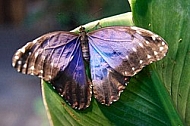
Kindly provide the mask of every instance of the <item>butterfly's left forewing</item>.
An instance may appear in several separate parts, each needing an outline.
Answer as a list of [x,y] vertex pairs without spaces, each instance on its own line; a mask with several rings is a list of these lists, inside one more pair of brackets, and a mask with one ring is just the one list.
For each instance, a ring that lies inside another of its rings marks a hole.
[[57,92],[74,108],[79,109],[83,109],[89,106],[91,97],[91,89],[89,80],[86,75],[85,70],[79,39],[78,35],[73,33],[65,32],[54,32],[45,35],[33,41],[28,43],[16,52],[13,57],[12,64],[17,70],[19,72],[26,74],[35,75],[51,83]]
[[[134,76],[138,72],[145,66],[155,61],[162,59],[166,54],[168,47],[163,39],[157,35],[147,30],[135,27],[115,26],[113,27],[109,27],[100,29],[95,31],[88,34],[89,38],[90,54],[90,61],[92,81],[93,85],[94,93],[96,97],[101,103],[105,103],[106,99],[108,99],[109,103],[118,99],[120,93],[125,87],[126,82],[129,81],[128,77]],[[118,84],[121,88],[118,88]],[[118,97],[117,99],[114,97]],[[114,98],[114,100],[110,99]],[[114,93],[111,92],[118,92]]]
[[75,35],[69,34],[66,32],[54,32],[52,33],[46,34],[38,38],[31,42],[29,42],[24,46],[18,50],[16,52],[13,57],[12,62],[13,68],[14,66],[17,70],[17,71],[25,74],[29,74],[38,76],[43,79],[47,81],[49,81],[54,78],[60,69],[64,70],[65,68],[69,63],[73,54],[73,51],[76,47],[76,42],[77,36]]

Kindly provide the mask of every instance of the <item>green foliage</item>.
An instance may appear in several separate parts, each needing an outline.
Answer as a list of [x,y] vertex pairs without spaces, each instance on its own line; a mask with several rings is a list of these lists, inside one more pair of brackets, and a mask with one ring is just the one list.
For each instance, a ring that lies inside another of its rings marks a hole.
[[[98,0],[94,1],[86,0],[57,0],[59,3],[57,7],[60,9],[56,9],[58,13],[57,18],[59,22],[63,25],[76,26],[76,24],[78,24],[80,25],[93,20],[102,18],[106,16],[109,16],[117,14],[123,12],[129,11],[130,9],[128,2],[125,0],[109,1],[111,0]],[[54,1],[56,1],[55,0],[51,0]],[[68,20],[69,19],[71,20]]]
[[110,16],[118,14],[122,12],[130,11],[130,8],[128,2],[129,1],[123,0],[112,1],[108,0],[98,0],[94,1],[90,0],[48,0],[44,1],[40,1],[38,6],[35,6],[35,10],[34,8],[33,10],[28,12],[27,17],[25,20],[25,23],[32,26],[37,23],[45,24],[46,28],[48,23],[52,25],[53,23],[64,28],[65,29],[70,29],[79,25],[84,24],[91,21],[96,19],[100,19],[104,17]]
[[131,0],[132,5],[133,15],[134,21],[137,26],[143,27],[151,30],[157,33],[163,37],[167,41],[169,46],[169,50],[166,58],[160,62],[156,64],[156,68],[161,79],[166,88],[170,95],[175,107],[178,111],[178,112],[182,119],[185,124],[190,125],[190,86],[190,56],[189,57],[190,43],[189,45],[190,36],[188,32],[190,29],[190,11],[189,9],[190,1],[186,0],[178,0],[174,1],[170,0],[165,1],[157,0],[152,1],[150,0],[143,0],[143,2],[139,0]]

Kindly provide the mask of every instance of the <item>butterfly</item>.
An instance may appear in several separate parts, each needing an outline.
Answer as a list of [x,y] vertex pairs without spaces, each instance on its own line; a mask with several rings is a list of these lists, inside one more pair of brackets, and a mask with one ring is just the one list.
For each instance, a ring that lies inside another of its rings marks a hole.
[[[12,66],[17,69],[18,72],[25,74],[35,75],[52,84],[53,88],[57,91],[57,93],[64,98],[73,109],[85,109],[90,105],[92,94],[101,103],[109,106],[113,102],[118,100],[122,91],[124,90],[131,77],[138,73],[144,67],[155,61],[162,59],[167,54],[168,47],[164,39],[152,32],[144,29],[133,26],[132,27],[124,26],[113,26],[103,28],[87,33],[84,27],[81,27],[79,34],[70,32],[58,31],[46,34],[36,39],[17,50],[12,59]],[[89,68],[90,76],[87,76],[86,68]]]

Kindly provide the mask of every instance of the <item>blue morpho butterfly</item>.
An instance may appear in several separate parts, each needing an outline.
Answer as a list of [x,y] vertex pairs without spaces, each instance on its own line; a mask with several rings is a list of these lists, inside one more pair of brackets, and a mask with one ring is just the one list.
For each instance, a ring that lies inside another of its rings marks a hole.
[[[70,32],[59,31],[46,34],[38,38],[31,42],[29,42],[15,53],[13,57],[12,64],[17,70],[19,72],[26,74],[35,75],[52,84],[55,90],[75,109],[86,109],[90,104],[92,93],[97,100],[101,103],[109,106],[113,101],[117,101],[120,97],[120,93],[124,90],[130,78],[140,71],[143,67],[155,61],[162,59],[167,54],[168,47],[164,39],[150,31],[137,27],[115,26],[98,29],[92,32],[86,33],[84,27],[80,27],[80,33],[78,34]],[[91,78],[88,77],[85,68],[85,64],[89,65],[91,76]]]

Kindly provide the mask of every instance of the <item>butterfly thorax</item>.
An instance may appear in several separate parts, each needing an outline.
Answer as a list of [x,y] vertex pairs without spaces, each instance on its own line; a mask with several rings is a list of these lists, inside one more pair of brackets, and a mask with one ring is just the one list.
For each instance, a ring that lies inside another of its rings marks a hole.
[[85,60],[85,61],[89,62],[90,57],[89,52],[88,38],[88,36],[86,34],[85,28],[83,27],[80,28],[80,34],[79,32],[80,36],[80,40],[82,51],[83,57]]

